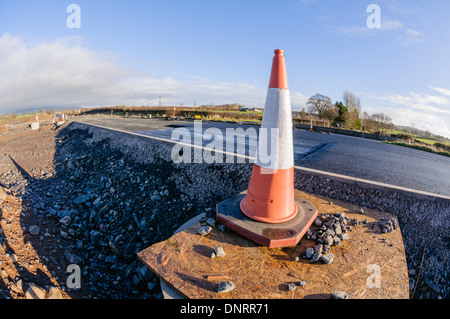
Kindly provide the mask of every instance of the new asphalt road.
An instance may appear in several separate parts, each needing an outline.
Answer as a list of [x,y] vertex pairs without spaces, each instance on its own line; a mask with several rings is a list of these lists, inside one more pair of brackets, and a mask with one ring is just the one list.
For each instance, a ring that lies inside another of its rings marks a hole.
[[[294,143],[295,165],[358,178],[394,185],[442,195],[450,196],[450,158],[443,156],[408,148],[387,144],[377,141],[334,134],[328,134],[294,130]],[[192,141],[209,128],[216,128],[208,132],[223,132],[225,146],[227,136],[226,129],[232,129],[239,134],[235,129],[240,127],[245,130],[249,128],[259,130],[259,126],[222,123],[202,123],[202,133],[195,128],[193,122],[179,121],[168,121],[152,119],[125,118],[112,118],[104,116],[81,116],[73,119],[79,122],[131,132],[171,140],[174,129],[185,128],[183,132],[191,134]],[[246,155],[249,155],[248,150],[255,146],[253,139],[247,138],[245,142]],[[203,146],[211,143],[211,139],[203,139]],[[240,152],[237,143],[234,151]],[[234,142],[239,143],[239,137]]]

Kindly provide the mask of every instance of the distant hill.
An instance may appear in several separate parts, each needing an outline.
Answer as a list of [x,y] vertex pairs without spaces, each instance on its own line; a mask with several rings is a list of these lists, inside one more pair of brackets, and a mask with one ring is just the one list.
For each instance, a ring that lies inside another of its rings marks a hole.
[[440,135],[434,134],[428,131],[421,130],[413,127],[407,126],[395,126],[394,128],[395,130],[400,131],[414,135],[421,136],[419,137],[440,141],[450,141],[450,139]]
[[18,114],[22,114],[39,113],[42,109],[47,112],[51,110],[52,109],[55,111],[61,111],[75,109],[79,109],[82,107],[74,106],[72,107],[33,107],[22,109],[16,110],[6,113],[7,114],[14,114],[12,113]]

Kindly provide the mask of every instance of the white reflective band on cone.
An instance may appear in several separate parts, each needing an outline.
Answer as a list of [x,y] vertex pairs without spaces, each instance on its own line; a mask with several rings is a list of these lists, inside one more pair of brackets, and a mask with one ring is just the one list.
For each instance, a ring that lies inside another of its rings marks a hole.
[[[293,139],[292,124],[292,119],[290,93],[288,89],[272,88],[268,88],[262,123],[258,144],[258,151],[255,158],[255,164],[261,167],[271,169],[288,169],[294,167]],[[267,156],[271,157],[269,161],[265,160]],[[273,152],[271,145],[275,148]]]

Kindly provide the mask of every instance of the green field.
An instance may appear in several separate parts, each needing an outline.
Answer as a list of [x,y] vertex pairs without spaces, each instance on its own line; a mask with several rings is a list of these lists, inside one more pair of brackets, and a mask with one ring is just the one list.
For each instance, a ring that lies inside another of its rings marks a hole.
[[432,153],[445,156],[450,157],[450,153],[449,152],[441,151],[435,151],[435,150],[431,148],[426,146],[422,146],[411,144],[402,143],[396,142],[390,142],[384,141],[386,142],[381,142],[383,143],[395,145],[405,147],[411,148],[415,149]]
[[433,145],[437,143],[441,143],[450,146],[450,142],[448,141],[439,141],[431,139],[427,139],[417,136],[415,136],[415,140],[426,144]]
[[388,129],[387,134],[391,134],[392,136],[392,134],[396,135],[401,134],[409,134],[407,133],[402,131],[391,129],[393,130],[389,130]]
[[437,143],[441,143],[450,146],[450,141],[446,141],[434,139],[426,138],[420,135],[414,135],[410,133],[404,131],[393,129],[388,131],[387,130],[387,134],[394,135],[401,135],[401,134],[405,135],[405,134],[413,136],[416,141],[430,145],[433,145]]

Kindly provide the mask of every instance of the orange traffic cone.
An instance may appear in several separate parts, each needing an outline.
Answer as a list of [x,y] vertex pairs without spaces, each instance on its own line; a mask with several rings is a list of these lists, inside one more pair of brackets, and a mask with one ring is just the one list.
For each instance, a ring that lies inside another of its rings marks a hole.
[[[291,106],[285,62],[282,50],[275,50],[275,56],[273,60],[271,75],[261,127],[261,131],[265,130],[261,136],[258,145],[258,151],[246,197],[241,201],[240,206],[243,213],[254,220],[270,223],[280,223],[292,219],[298,211],[294,201],[294,161]],[[258,155],[262,153],[266,154],[271,145],[276,149],[271,149],[270,160],[264,164]],[[262,137],[268,137],[264,141]]]
[[38,114],[36,114],[35,121],[38,122],[39,122]]
[[311,203],[296,196],[294,188],[294,157],[293,146],[292,117],[287,75],[283,50],[275,50],[271,74],[261,126],[257,152],[248,189],[244,192],[217,204],[216,211],[216,220],[232,230],[264,246],[273,247],[282,247],[294,245],[301,239],[318,214],[317,210]]

